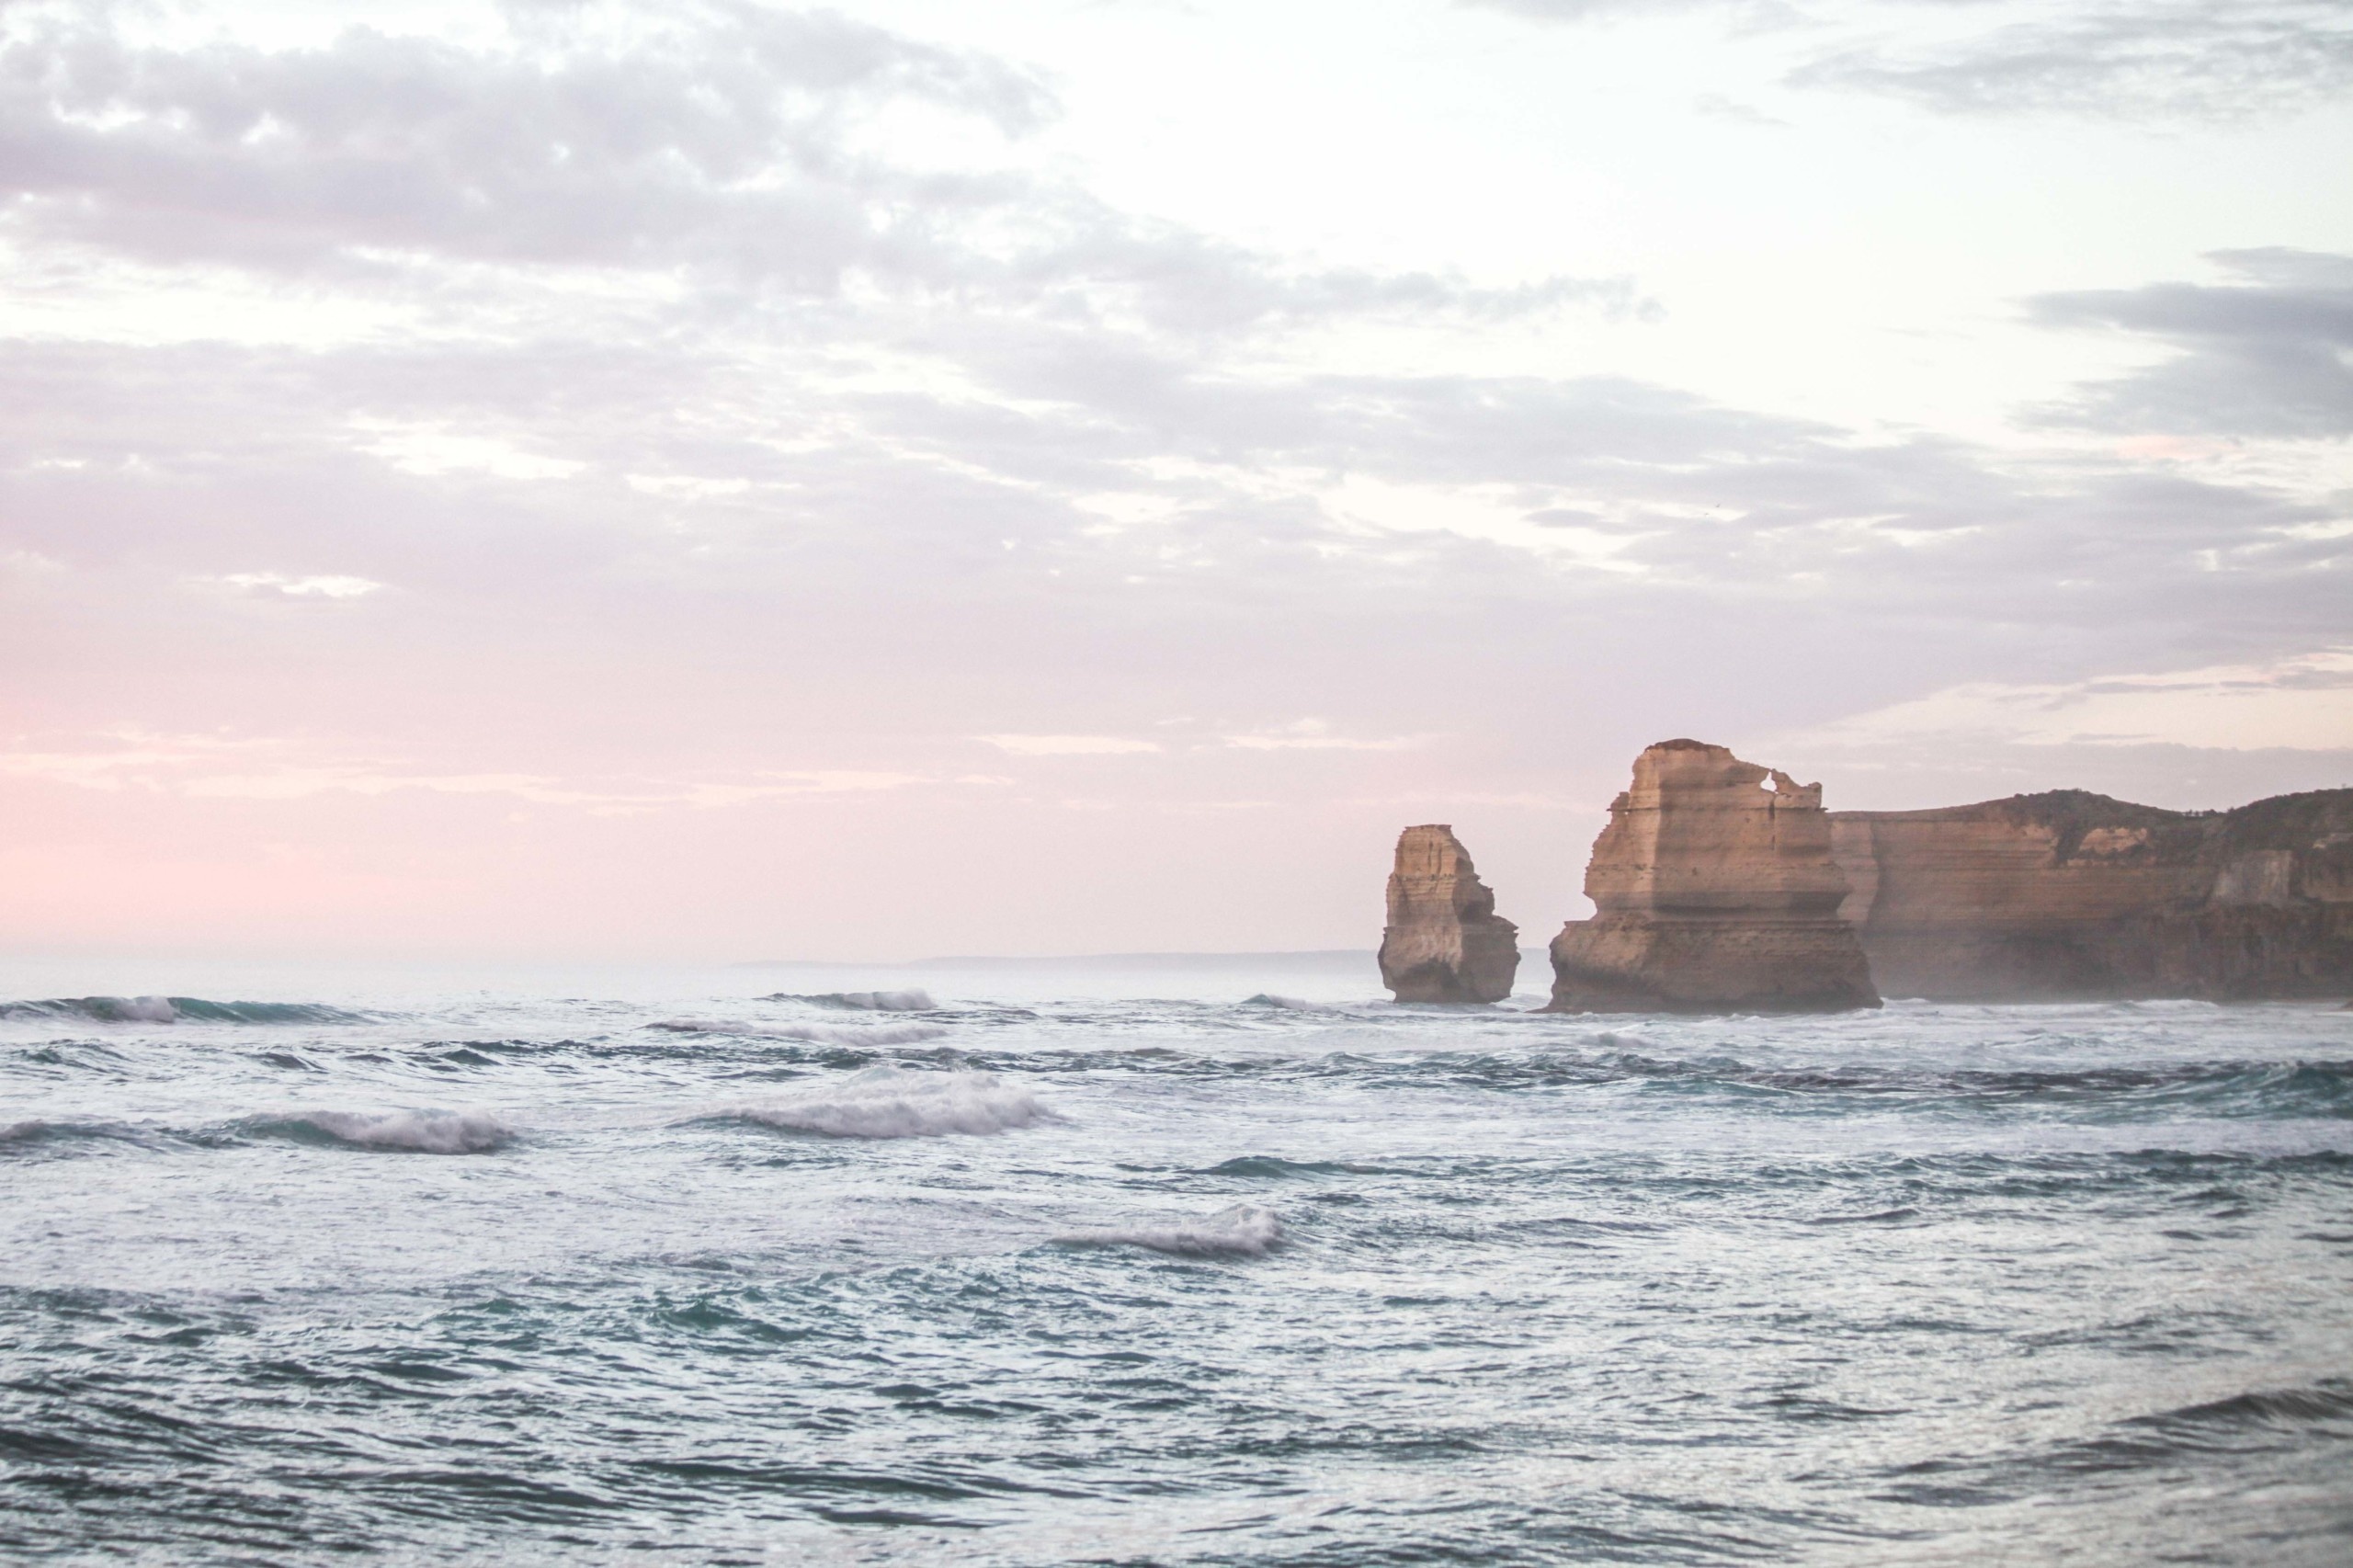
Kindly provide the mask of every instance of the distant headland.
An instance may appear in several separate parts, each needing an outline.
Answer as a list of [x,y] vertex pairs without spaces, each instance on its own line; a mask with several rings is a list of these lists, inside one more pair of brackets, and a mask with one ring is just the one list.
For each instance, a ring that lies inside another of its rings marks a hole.
[[[1594,847],[1584,884],[1597,915],[1567,924],[1552,943],[1552,1010],[1572,1012],[1824,1012],[1879,1006],[1881,994],[1952,1001],[2328,999],[2353,994],[2353,788],[2279,796],[2225,812],[2177,812],[2069,790],[1918,812],[1826,812],[1821,790],[1702,742],[1677,738],[1644,749]],[[1511,932],[1449,826],[1407,827],[1398,844],[1382,953],[1383,980],[1401,1002],[1492,1002],[1509,993]]]

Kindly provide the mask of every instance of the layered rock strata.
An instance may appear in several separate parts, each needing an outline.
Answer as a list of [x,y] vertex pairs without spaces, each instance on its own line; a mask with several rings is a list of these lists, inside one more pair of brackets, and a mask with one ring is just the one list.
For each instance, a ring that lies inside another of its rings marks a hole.
[[1785,774],[1742,761],[1724,747],[1677,739],[1649,747],[1635,761],[1631,789],[1618,797],[1589,862],[1584,888],[1598,911],[1591,920],[1569,923],[1551,946],[1555,980],[1550,1010],[1571,1012],[1838,1011],[1880,1005],[1855,927],[1838,915],[1850,886],[1832,854],[1832,827],[1817,785],[1799,786]]
[[1383,983],[1401,1003],[1495,1003],[1509,995],[1518,961],[1516,925],[1495,915],[1494,893],[1480,881],[1471,858],[1448,824],[1427,824],[1404,828],[1396,847],[1394,868],[1387,884],[1387,923],[1379,959]]
[[2225,812],[2176,812],[2069,790],[1927,812],[1835,813],[1836,857],[1854,887],[1843,912],[1856,925],[1880,988],[1889,994],[1949,1000],[2195,998],[2223,1000],[2341,996],[2353,990],[2353,789],[2277,797]]

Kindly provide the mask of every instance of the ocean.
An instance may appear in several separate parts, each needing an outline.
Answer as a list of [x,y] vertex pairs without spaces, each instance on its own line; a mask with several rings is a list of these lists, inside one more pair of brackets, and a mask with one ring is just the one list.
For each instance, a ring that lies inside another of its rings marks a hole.
[[2338,1564],[2353,1559],[2353,1014],[2311,1006],[1933,1006],[1813,1018],[1574,1017],[1388,1005],[1366,955],[1192,961],[502,971],[12,961],[0,977],[0,1553],[22,1562],[1008,1564],[2143,1563]]

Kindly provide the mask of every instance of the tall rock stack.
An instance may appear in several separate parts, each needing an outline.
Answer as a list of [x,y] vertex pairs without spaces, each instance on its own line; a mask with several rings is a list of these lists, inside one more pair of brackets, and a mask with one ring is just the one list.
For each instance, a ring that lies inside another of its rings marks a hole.
[[1480,881],[1470,856],[1447,824],[1427,824],[1404,828],[1396,848],[1394,869],[1387,882],[1387,925],[1379,958],[1383,981],[1400,1003],[1496,1003],[1509,995],[1518,961],[1516,925],[1494,914],[1494,893]]
[[1850,886],[1832,854],[1832,826],[1817,785],[1799,786],[1785,774],[1739,760],[1726,748],[1679,738],[1648,747],[1635,761],[1632,787],[1611,806],[1609,824],[1597,840],[1584,886],[1598,911],[1594,919],[1568,924],[1551,945],[1555,981],[1550,1010],[1563,1012],[1828,1012],[1880,1006],[1856,929],[1838,913]]

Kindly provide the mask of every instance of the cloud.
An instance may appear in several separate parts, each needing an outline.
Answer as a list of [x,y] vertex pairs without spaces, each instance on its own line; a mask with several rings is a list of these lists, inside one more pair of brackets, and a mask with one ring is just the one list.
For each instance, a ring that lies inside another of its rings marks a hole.
[[1072,734],[991,734],[972,737],[1011,755],[1036,756],[1134,755],[1158,753],[1164,748],[1153,741],[1116,736]]
[[1816,728],[1779,743],[1801,747],[1856,748],[1934,741],[1962,748],[1994,744],[2037,746],[2155,744],[2231,751],[2353,751],[2353,647],[2338,646],[2258,665],[2229,665],[2063,683],[1961,685]]
[[[584,808],[598,814],[633,813],[672,808],[704,810],[765,800],[892,790],[942,780],[920,775],[853,769],[766,770],[729,779],[566,778],[522,772],[442,773],[377,758],[350,756],[293,740],[130,733],[82,737],[63,749],[0,749],[0,775],[108,792],[136,791],[214,800],[293,801],[331,793],[374,796],[407,791],[469,796],[505,796],[533,804]],[[962,777],[956,784],[995,784],[1001,780]]]
[[929,47],[835,16],[692,4],[617,42],[564,23],[562,10],[508,14],[528,26],[498,51],[355,28],[324,47],[273,50],[223,41],[186,49],[129,44],[105,25],[33,17],[10,28],[0,56],[0,165],[8,169],[17,224],[160,259],[207,257],[272,269],[386,267],[405,254],[512,264],[692,267],[804,290],[830,290],[847,267],[923,272],[938,214],[991,203],[990,183],[944,174],[920,179],[849,149],[847,128],[880,102],[912,98],[1015,136],[1052,111],[1042,87],[995,62]]
[[[1639,319],[1660,310],[1627,278],[1552,277],[1491,285],[1427,271],[1299,267],[1175,224],[1122,214],[1067,181],[1027,170],[1010,150],[1059,108],[1029,73],[835,16],[715,2],[629,15],[626,27],[598,27],[599,11],[510,6],[505,40],[488,48],[354,28],[324,45],[275,49],[222,40],[185,49],[126,40],[106,14],[66,20],[42,10],[0,24],[0,230],[25,244],[167,267],[204,264],[366,291],[479,328],[487,310],[576,335],[582,317],[633,309],[643,329],[739,324],[779,301],[834,302],[867,290],[951,307],[1040,311],[1067,321],[1147,322],[1171,332],[1225,333],[1365,316],[1497,322],[1575,307]],[[924,154],[890,119],[909,108],[947,118],[956,155]]]
[[[1804,58],[1781,79],[1784,87],[1866,93],[1900,99],[1933,112],[1955,115],[2058,114],[2135,118],[2182,117],[2231,119],[2290,113],[2330,103],[2353,83],[2353,8],[2341,0],[1881,0],[1785,5],[1779,0],[1461,0],[1464,4],[1548,23],[1576,25],[1717,11],[1746,33],[1773,32]],[[1780,123],[1745,107],[1703,98],[1699,109],[1758,124]]]
[[277,573],[234,573],[199,581],[214,581],[241,591],[287,597],[316,597],[329,599],[357,598],[381,590],[384,585],[362,577],[333,574],[293,576]]
[[2329,102],[2353,83],[2353,9],[2339,0],[2122,0],[2117,3],[2029,8],[2030,20],[2009,23],[1940,42],[1867,45],[1833,51],[1799,68],[1787,80],[1794,87],[1831,87],[1894,97],[1936,112],[1966,115],[2045,113],[2234,119],[2290,112]]
[[1768,114],[1752,105],[1722,95],[1710,94],[1693,99],[1692,108],[1704,117],[1751,129],[1789,129],[1791,122]]
[[[2131,443],[2042,431],[2029,449],[1791,416],[1609,367],[1643,362],[1638,329],[1536,343],[1498,326],[1567,310],[1637,323],[1653,309],[1631,279],[1461,277],[1289,258],[1110,208],[1020,143],[1051,105],[1022,72],[822,19],[756,85],[728,57],[761,17],[720,7],[657,17],[640,45],[563,6],[479,44],[357,34],[297,49],[43,33],[11,10],[0,150],[38,152],[0,232],[53,310],[0,347],[0,666],[28,671],[23,739],[0,759],[28,840],[239,844],[256,866],[307,831],[322,855],[443,865],[454,889],[508,866],[525,903],[564,878],[668,886],[715,931],[702,883],[743,877],[734,914],[840,905],[779,896],[818,838],[841,885],[1000,888],[1076,911],[1196,875],[1198,853],[1141,843],[1121,812],[1230,812],[1241,854],[1327,857],[1338,887],[1408,798],[1550,817],[1607,801],[1633,749],[1658,733],[1790,730],[1966,687],[2049,694],[2097,671],[2249,667],[2342,641],[2353,518],[2323,492],[2132,458]],[[2332,258],[2233,252],[2223,285],[2162,284],[2035,301],[2045,325],[2130,335],[2181,359],[2183,381],[2088,388],[2065,417],[2136,435],[2171,426],[2105,411],[2127,392],[2192,430],[2197,381],[2271,375],[2220,401],[2245,428],[2336,429],[2271,369],[2331,332]],[[721,806],[755,801],[865,824],[745,847]],[[972,771],[976,741],[1041,778],[1086,772],[1104,824],[1070,828],[1061,793]],[[945,168],[892,138],[902,108],[961,128]],[[1396,321],[1469,351],[1409,359],[1358,324]],[[1059,869],[989,859],[1065,834]],[[1540,850],[1571,890],[1583,841]],[[678,88],[710,60],[721,85],[708,103]],[[611,814],[636,859],[577,824]],[[188,735],[301,737],[208,747]],[[878,892],[866,929],[898,937]]]
[[2122,432],[2326,438],[2353,433],[2353,256],[2272,248],[2216,253],[2211,258],[2234,278],[2222,286],[2167,281],[2131,289],[2046,293],[2028,301],[2031,320],[2049,327],[2110,330],[2152,337],[2180,351],[2168,361],[2082,390],[2074,401],[2040,413],[2047,422]]
[[[108,579],[136,600],[140,583],[253,573],[255,562],[324,560],[338,575],[400,585],[398,614],[371,608],[367,634],[513,650],[540,639],[593,651],[598,629],[783,671],[858,663],[878,680],[937,656],[961,676],[1035,690],[1044,666],[1051,687],[1120,703],[1228,714],[1226,733],[1268,733],[1315,699],[1338,734],[1372,737],[1449,731],[1443,713],[1362,716],[1306,695],[1270,689],[1264,708],[1236,710],[1211,676],[1316,646],[1360,661],[1400,626],[1429,626],[1452,669],[1484,637],[1530,636],[1552,646],[1657,614],[1725,616],[1761,630],[1835,611],[1845,624],[1953,646],[2094,641],[2139,657],[2229,653],[2238,639],[2313,639],[2342,624],[2343,506],[2245,483],[2199,479],[2109,457],[2049,454],[2025,460],[1936,437],[1869,439],[1824,422],[1766,415],[1620,376],[1575,378],[1304,374],[1182,357],[1134,335],[944,328],[932,342],[954,391],[847,392],[754,342],[735,363],[695,356],[450,345],[325,352],[20,343],[0,362],[8,405],[30,412],[0,436],[0,502],[18,548],[57,564],[39,579],[67,594]],[[560,477],[518,477],[474,465],[427,472],[373,450],[358,417],[418,418],[572,466]],[[1123,740],[1093,728],[1102,710],[1092,697],[1063,714],[997,698],[920,721],[940,733]],[[217,631],[144,611],[155,633],[205,645]],[[1128,493],[1154,505],[1108,525],[1090,497]],[[648,472],[695,476],[686,491],[648,495]],[[1522,616],[1574,619],[1555,631],[1511,631]],[[1359,478],[1379,483],[1378,513],[1358,506]],[[87,460],[82,468],[34,468],[53,452]]]
[[1383,739],[1360,739],[1336,733],[1327,721],[1307,719],[1246,734],[1232,734],[1222,737],[1225,745],[1248,750],[1271,751],[1296,750],[1392,751],[1410,749],[1424,743],[1421,737],[1398,737]]
[[1751,8],[1764,10],[1781,10],[1769,0],[1457,0],[1467,6],[1504,11],[1544,22],[1578,23],[1627,16],[1664,14],[1706,8]]
[[379,456],[407,472],[429,475],[472,470],[515,480],[567,478],[585,466],[582,461],[531,453],[498,439],[469,435],[429,424],[413,425],[362,417],[352,422],[354,428],[368,437],[357,449]]

